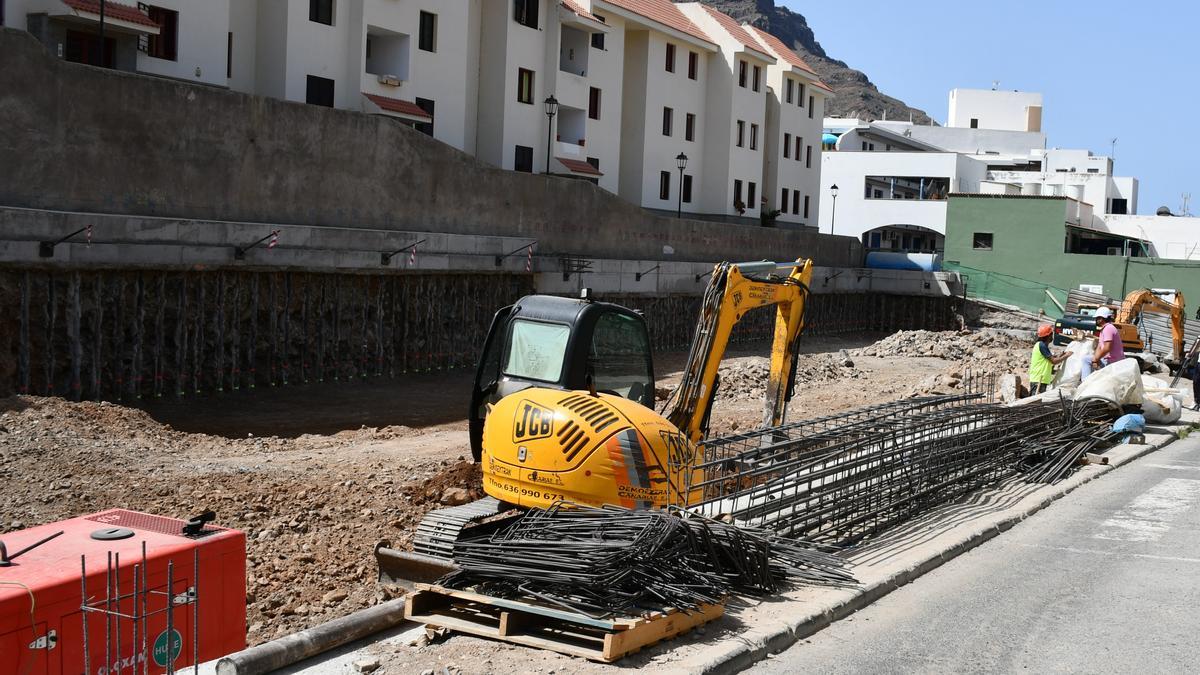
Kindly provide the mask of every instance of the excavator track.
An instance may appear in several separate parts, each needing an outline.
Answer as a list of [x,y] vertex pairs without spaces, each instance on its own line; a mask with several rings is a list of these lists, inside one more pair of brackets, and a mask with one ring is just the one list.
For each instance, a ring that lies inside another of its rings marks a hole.
[[485,498],[459,506],[434,510],[428,513],[418,525],[414,536],[413,551],[405,551],[392,548],[389,541],[380,541],[374,549],[379,572],[379,581],[411,589],[414,583],[432,583],[457,569],[453,562],[454,545],[464,530],[490,517],[500,514],[511,507],[492,497]]
[[472,524],[501,512],[502,504],[497,499],[489,496],[464,505],[430,511],[418,525],[414,536],[413,552],[452,561],[454,545],[463,529]]

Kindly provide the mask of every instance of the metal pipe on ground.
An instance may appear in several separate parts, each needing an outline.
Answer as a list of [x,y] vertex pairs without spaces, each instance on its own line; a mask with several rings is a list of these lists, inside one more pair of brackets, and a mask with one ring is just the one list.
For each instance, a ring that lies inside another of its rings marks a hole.
[[404,621],[405,599],[397,598],[334,620],[227,656],[219,660],[216,666],[216,675],[259,675],[292,665],[304,660],[398,625]]

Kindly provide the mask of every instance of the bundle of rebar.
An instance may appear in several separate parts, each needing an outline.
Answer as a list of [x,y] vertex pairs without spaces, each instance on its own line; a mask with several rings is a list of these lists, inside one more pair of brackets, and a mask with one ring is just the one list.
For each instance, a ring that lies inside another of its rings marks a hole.
[[826,585],[846,585],[855,583],[841,558],[800,541],[787,541],[767,532],[740,527],[675,510],[633,510],[562,505],[543,510],[532,510],[493,533],[464,538],[455,544],[454,560],[460,569],[440,582],[452,588],[475,587],[488,594],[514,598],[530,598],[592,616],[629,616],[671,608],[691,612],[734,595],[761,595],[775,592],[792,581]]
[[1071,472],[1081,456],[1109,440],[1098,431],[1113,413],[1102,403],[1040,403],[1011,407],[976,402],[979,396],[961,395],[907,400],[709,441],[702,446],[702,459],[687,490],[691,510],[713,517],[728,516],[736,522],[815,542],[847,546],[980,488],[1025,471],[1034,481],[1056,481]]

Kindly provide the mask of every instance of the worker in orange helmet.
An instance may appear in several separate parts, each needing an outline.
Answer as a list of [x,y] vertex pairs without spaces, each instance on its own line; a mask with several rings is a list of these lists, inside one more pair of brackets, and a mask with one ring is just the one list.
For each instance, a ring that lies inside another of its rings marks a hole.
[[1069,353],[1065,352],[1055,354],[1051,352],[1050,347],[1053,331],[1051,325],[1045,324],[1038,327],[1037,334],[1038,338],[1032,350],[1029,371],[1030,391],[1031,395],[1041,394],[1046,391],[1053,380],[1054,366],[1064,361],[1069,357]]

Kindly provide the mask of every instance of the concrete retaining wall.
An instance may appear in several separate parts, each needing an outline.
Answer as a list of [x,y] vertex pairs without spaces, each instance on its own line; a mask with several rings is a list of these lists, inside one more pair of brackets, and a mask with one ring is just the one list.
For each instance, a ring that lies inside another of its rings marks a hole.
[[702,261],[806,256],[828,266],[858,266],[862,261],[858,240],[788,230],[670,218],[652,214],[587,182],[498,170],[388,118],[289,102],[64,62],[51,56],[28,32],[0,28],[0,104],[0,205],[127,215],[503,236],[535,240],[542,255],[581,254],[597,258]]
[[[258,386],[402,376],[410,372],[472,368],[495,310],[533,291],[534,275],[503,273],[320,273],[260,270],[67,270],[56,268],[0,269],[0,396],[21,393],[129,401],[147,397],[203,395]],[[918,328],[956,328],[955,298],[898,296],[879,293],[827,293],[811,296],[806,335]],[[682,350],[689,346],[701,298],[694,294],[636,295],[612,293],[599,297],[645,311],[655,351]],[[774,313],[767,308],[750,314],[738,327],[732,339],[738,342],[770,339]]]

